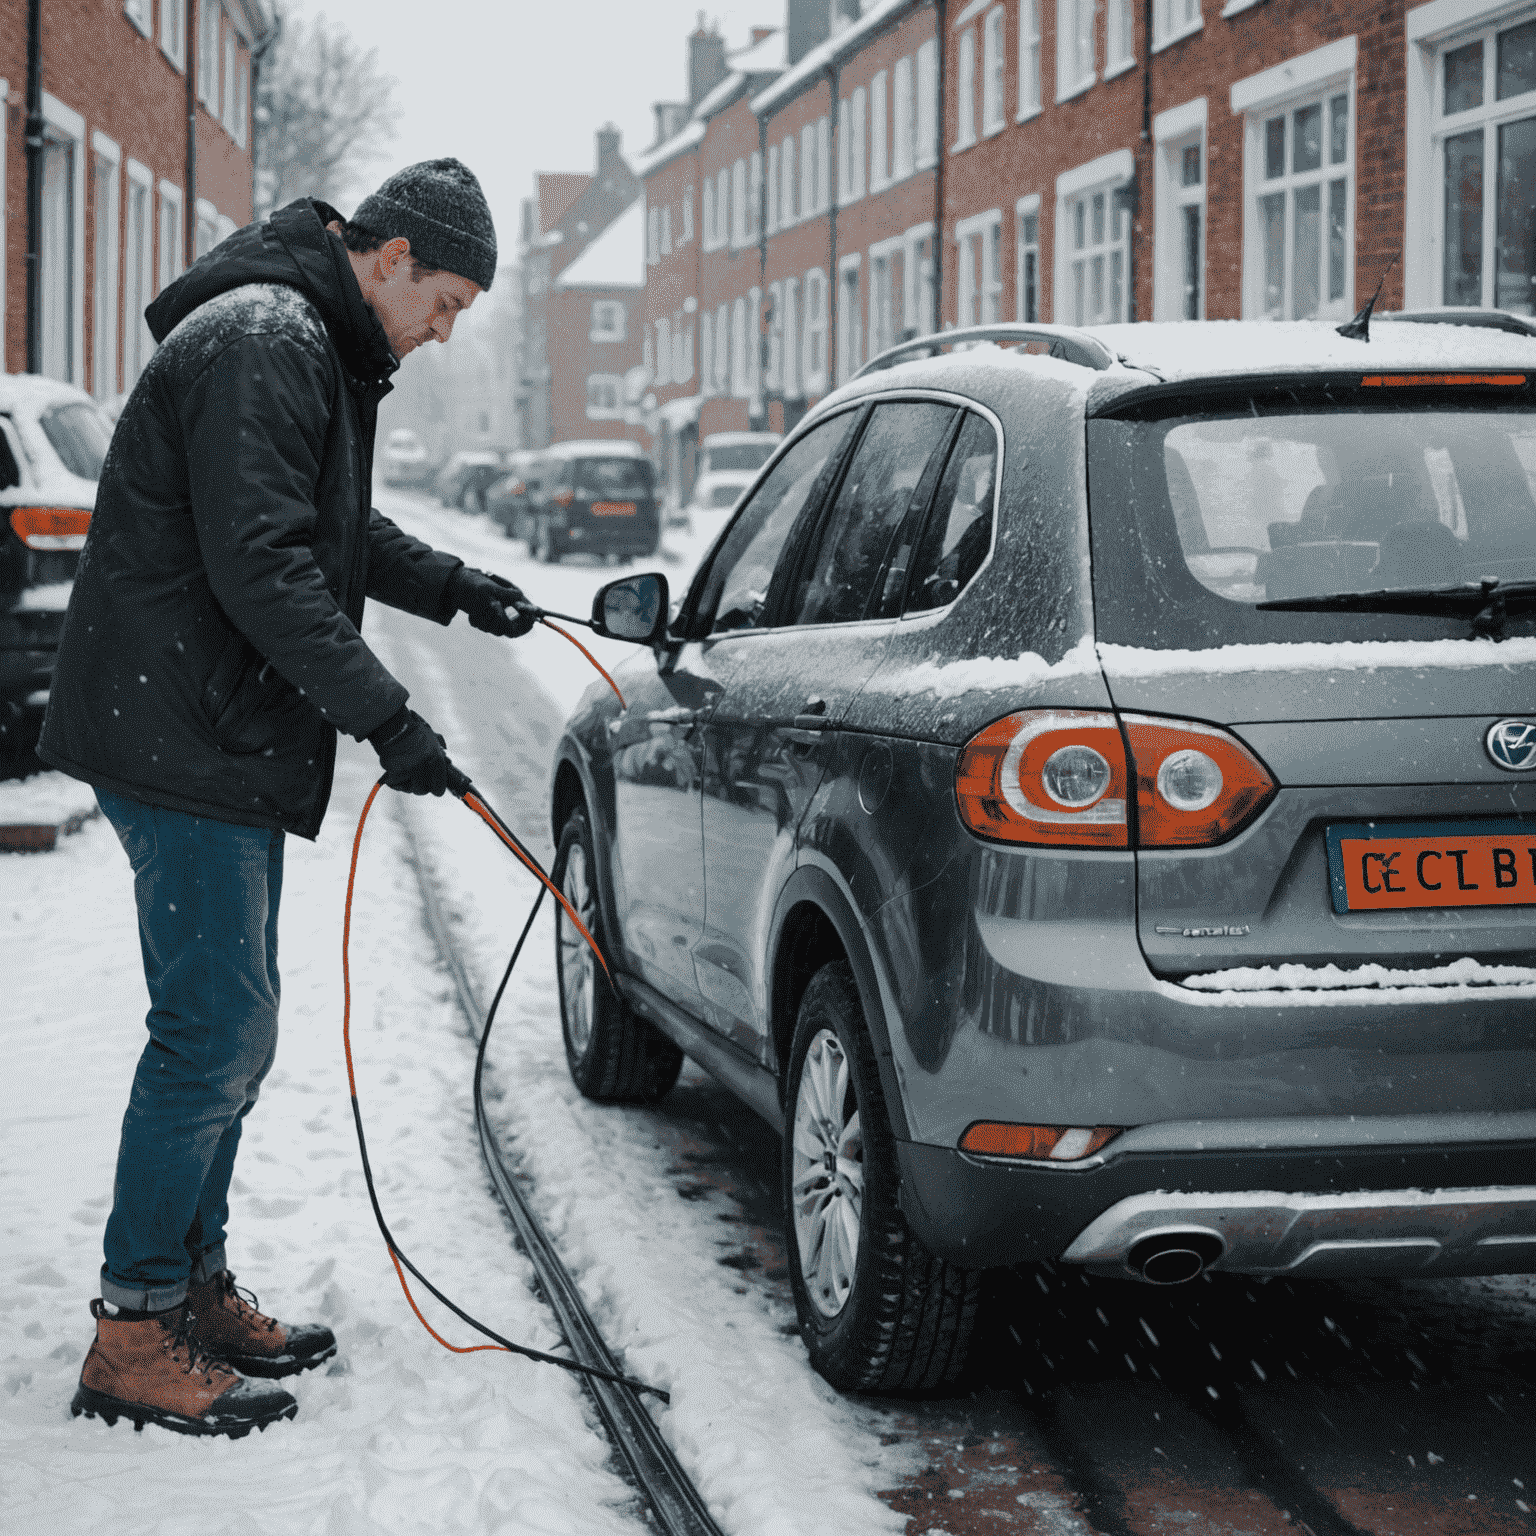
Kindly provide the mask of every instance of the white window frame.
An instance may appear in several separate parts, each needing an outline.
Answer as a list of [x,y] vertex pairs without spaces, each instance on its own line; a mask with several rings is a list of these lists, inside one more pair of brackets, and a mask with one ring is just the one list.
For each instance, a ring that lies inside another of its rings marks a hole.
[[[1045,309],[1043,301],[1044,271],[1041,259],[1042,242],[1040,233],[1041,197],[1037,192],[1020,197],[1015,204],[1015,300],[1016,320],[1026,323],[1037,322],[1043,317]],[[1034,316],[1026,314],[1026,256],[1031,253],[1035,256],[1034,265],[1036,300],[1036,312]],[[1033,241],[1026,239],[1026,218],[1035,220],[1035,232]]]
[[660,251],[663,256],[670,255],[673,250],[671,210],[670,203],[664,203],[660,210]]
[[[184,272],[185,231],[183,194],[181,188],[167,180],[161,179],[158,185],[156,291],[161,291]],[[174,229],[175,238],[167,241],[166,236],[168,228]]]
[[1038,115],[1042,109],[1042,51],[1040,10],[1041,0],[1019,0],[1018,34],[1019,38],[1018,81],[1018,107],[1016,121],[1024,122]]
[[796,138],[792,133],[784,137],[781,146],[781,194],[779,210],[779,227],[783,229],[791,227],[796,222],[799,209],[797,198],[798,180],[796,162]]
[[805,123],[800,130],[799,159],[799,188],[797,204],[799,216],[803,219],[813,215],[816,210],[814,181],[815,173],[815,123]]
[[1006,101],[1006,9],[1001,3],[989,10],[983,20],[982,116],[982,134],[989,138],[1002,131],[1007,124]]
[[1153,0],[1153,31],[1152,52],[1156,53],[1202,30],[1203,26],[1203,0]]
[[766,232],[770,235],[776,233],[780,226],[779,206],[781,193],[779,147],[776,143],[768,147],[766,178]]
[[913,62],[909,56],[896,61],[893,72],[892,147],[890,166],[892,182],[899,181],[913,174],[916,164],[916,97]]
[[124,0],[123,13],[129,21],[144,37],[152,36],[152,21],[150,0]]
[[[1243,317],[1264,319],[1270,312],[1265,301],[1265,250],[1261,198],[1283,192],[1286,199],[1284,299],[1277,318],[1291,318],[1294,283],[1294,195],[1297,189],[1314,183],[1321,187],[1320,231],[1324,244],[1320,256],[1320,289],[1327,285],[1327,200],[1329,183],[1340,178],[1337,167],[1328,163],[1329,100],[1342,92],[1348,95],[1349,136],[1344,166],[1345,243],[1342,297],[1331,301],[1323,290],[1314,320],[1347,319],[1354,311],[1357,110],[1356,91],[1357,39],[1351,35],[1232,84],[1230,91],[1231,111],[1244,118],[1243,275]],[[1292,113],[1315,101],[1323,106],[1324,161],[1317,172],[1295,173],[1291,170]],[[1286,167],[1283,175],[1271,181],[1265,178],[1265,123],[1283,114],[1286,122]]]
[[732,179],[730,166],[721,166],[715,176],[715,217],[716,221],[715,248],[722,249],[730,245],[732,209],[731,187]]
[[[594,373],[586,377],[586,417],[590,420],[622,420],[625,414],[624,401],[624,380],[620,374]],[[612,406],[595,404],[593,400],[594,385],[613,390],[614,402]]]
[[159,43],[162,52],[178,70],[184,70],[186,62],[187,16],[188,0],[158,0],[160,16]]
[[71,269],[69,375],[67,382],[83,385],[85,374],[84,328],[85,308],[84,280],[85,266],[85,207],[88,148],[85,118],[48,92],[43,91],[42,102],[46,136],[60,142],[67,142],[72,146],[71,169]]
[[936,239],[936,226],[931,220],[909,227],[903,234],[903,331],[911,330],[920,335],[933,334],[939,327],[939,300],[935,280],[936,269],[933,254],[927,258],[928,272],[924,272],[921,252],[925,243],[931,244]]
[[1135,67],[1135,0],[1105,0],[1105,20],[1106,54],[1103,78],[1107,81]]
[[196,0],[198,21],[196,70],[197,74],[196,89],[197,98],[211,113],[218,115],[220,96],[220,72],[222,7],[219,0]]
[[866,148],[867,92],[865,87],[860,86],[854,89],[851,99],[851,136],[849,150],[850,184],[847,201],[859,201],[866,193]]
[[759,238],[764,184],[762,152],[754,150],[747,159],[747,193],[745,215],[746,223],[745,228],[748,242],[754,242]]
[[[846,383],[863,363],[865,286],[861,280],[862,253],[855,252],[840,256],[838,263],[837,345],[836,376],[838,384]],[[850,274],[853,280],[854,301],[851,305],[847,302]]]
[[831,121],[829,115],[824,115],[816,121],[816,191],[817,197],[816,212],[825,212],[831,205],[832,190],[831,183]]
[[[1491,87],[1496,70],[1496,34],[1535,18],[1529,4],[1511,5],[1508,0],[1434,0],[1406,12],[1405,195],[1404,289],[1409,308],[1447,305],[1443,284],[1445,245],[1444,140],[1480,127],[1484,134],[1483,226],[1480,298],[1484,307],[1493,307],[1497,297],[1497,148],[1499,127],[1532,116],[1530,92],[1498,102]],[[1485,86],[1483,105],[1447,119],[1442,112],[1444,54],[1483,39]]]
[[838,124],[836,162],[838,203],[840,207],[850,202],[851,176],[851,123],[852,111],[850,98],[844,97],[838,102]]
[[975,29],[968,27],[960,35],[957,46],[956,69],[956,137],[950,153],[960,153],[977,143],[976,125],[976,77],[977,65]]
[[1059,103],[1069,100],[1092,87],[1098,80],[1095,29],[1094,0],[1057,0],[1057,51],[1055,100]]
[[195,257],[200,257],[210,251],[216,242],[219,214],[215,205],[207,198],[198,198],[195,205],[196,213],[196,234],[194,248]]
[[958,326],[993,323],[1002,319],[1001,208],[995,208],[958,221],[954,228],[957,286],[956,317]]
[[731,326],[729,305],[722,302],[714,312],[714,354],[712,362],[713,378],[713,392],[718,395],[729,395],[731,391],[730,365],[731,361]]
[[743,156],[735,161],[732,168],[732,226],[731,231],[733,248],[739,249],[745,246],[750,239],[749,200],[749,170],[747,160]]
[[686,245],[694,236],[694,187],[690,185],[684,189],[682,204],[682,235],[680,244]]
[[[1091,264],[1096,255],[1104,257],[1104,291],[1108,295],[1112,284],[1112,262],[1117,250],[1121,256],[1122,314],[1109,319],[1127,319],[1131,309],[1130,274],[1130,212],[1121,209],[1124,221],[1119,242],[1114,239],[1115,194],[1133,180],[1135,173],[1134,157],[1130,148],[1110,152],[1057,177],[1053,248],[1052,314],[1056,324],[1094,323],[1087,309],[1087,288],[1091,280]],[[1104,194],[1105,239],[1094,242],[1091,225],[1093,197]],[[1085,301],[1083,318],[1077,316],[1074,264],[1084,262]],[[1085,245],[1080,252],[1075,243],[1075,203],[1085,203]]]
[[658,386],[674,383],[672,376],[672,365],[673,351],[671,343],[671,317],[662,316],[653,320],[652,324],[655,336],[655,381]]
[[800,327],[800,280],[796,277],[789,277],[783,280],[783,310],[781,324],[783,358],[780,388],[785,399],[800,400],[806,395],[803,373],[803,339]]
[[[1199,287],[1196,319],[1205,319],[1208,282],[1206,274],[1208,237],[1207,202],[1208,161],[1207,156],[1208,100],[1203,96],[1158,114],[1153,120],[1154,171],[1153,320],[1176,321],[1191,318],[1186,311],[1184,208],[1198,206],[1200,213]],[[1184,149],[1199,148],[1201,172],[1199,185],[1187,187],[1182,184]]]
[[[893,279],[893,261],[904,258],[907,241],[905,235],[896,235],[869,246],[870,276],[867,284],[868,350],[871,359],[897,343],[905,327],[904,271],[901,288]],[[880,300],[882,290],[889,306],[883,316]],[[879,281],[883,272],[884,282]]]
[[706,310],[700,313],[698,325],[700,394],[706,397],[713,395],[712,380],[714,363],[713,348],[713,319],[711,313]]
[[589,342],[604,344],[625,341],[627,336],[627,306],[620,300],[596,300],[592,303]]
[[221,117],[227,132],[238,142],[241,137],[236,84],[240,67],[240,50],[238,38],[233,27],[227,27],[225,31],[223,53],[223,73],[221,99]]
[[[158,214],[154,192],[154,178],[150,168],[129,157],[124,167],[128,185],[124,219],[124,303],[125,307],[123,361],[124,389],[131,390],[155,350],[155,344],[144,314],[155,293],[155,248]],[[136,250],[129,249],[133,235],[131,213],[135,190],[143,195],[144,218]],[[136,293],[132,280],[138,278]]]
[[674,383],[685,384],[692,380],[694,371],[693,358],[694,328],[683,323],[680,315],[674,313],[672,372]]
[[660,252],[659,221],[659,207],[653,204],[648,207],[646,215],[646,265],[655,265],[659,262]]
[[913,126],[913,164],[916,171],[937,165],[940,152],[940,136],[942,129],[938,115],[938,46],[935,39],[930,38],[920,45],[915,56]]
[[[99,131],[92,133],[92,184],[95,192],[94,207],[92,349],[92,392],[98,400],[109,400],[118,394],[118,364],[119,296],[122,279],[121,244],[121,210],[122,154],[120,145]],[[107,192],[105,208],[100,194],[104,184]],[[106,176],[97,176],[98,167],[106,167]]]
[[750,399],[752,395],[752,374],[749,323],[749,303],[746,296],[740,295],[732,302],[730,326],[731,352],[730,382],[732,396],[741,399]]
[[767,392],[781,392],[783,387],[784,352],[783,317],[783,283],[776,281],[769,284],[768,293],[770,311],[767,364],[764,372],[763,387]]
[[873,194],[882,191],[891,181],[889,110],[889,80],[887,71],[881,70],[872,77],[869,88],[870,119],[869,140],[869,191]]
[[[827,388],[829,286],[825,270],[813,267],[805,275],[803,285],[803,301],[802,383],[807,396],[823,394]],[[820,354],[819,365],[812,364],[818,350]],[[819,306],[813,300],[813,295],[820,297]]]

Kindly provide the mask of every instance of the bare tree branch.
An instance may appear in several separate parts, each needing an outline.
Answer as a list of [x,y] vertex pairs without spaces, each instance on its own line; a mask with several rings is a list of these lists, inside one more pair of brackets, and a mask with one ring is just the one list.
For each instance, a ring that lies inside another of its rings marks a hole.
[[394,134],[396,80],[379,70],[376,49],[362,50],[342,25],[328,22],[323,12],[310,23],[279,16],[280,35],[263,64],[256,111],[256,197],[258,218],[300,196],[312,196],[343,207],[350,194],[358,192],[367,167],[381,158]]

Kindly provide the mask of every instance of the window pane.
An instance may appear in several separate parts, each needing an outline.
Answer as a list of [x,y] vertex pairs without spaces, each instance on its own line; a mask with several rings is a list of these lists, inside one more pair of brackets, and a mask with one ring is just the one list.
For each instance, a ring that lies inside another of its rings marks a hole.
[[1496,306],[1527,315],[1536,310],[1536,216],[1536,118],[1529,118],[1500,127],[1498,141],[1499,162]]
[[1090,263],[1090,323],[1096,323],[1104,319],[1104,260],[1102,256],[1095,256]]
[[1183,318],[1193,320],[1200,319],[1201,253],[1201,206],[1194,204],[1182,208],[1183,228]]
[[1268,120],[1265,124],[1265,178],[1269,179],[1283,175],[1285,166],[1284,144],[1285,136],[1285,120],[1282,116]]
[[1074,320],[1077,325],[1085,324],[1085,278],[1084,263],[1080,261],[1073,264],[1074,300]]
[[990,424],[974,413],[968,416],[946,466],[913,568],[906,608],[908,612],[929,610],[950,603],[967,584],[986,557],[991,544],[997,442]]
[[1074,245],[1076,249],[1081,250],[1085,247],[1086,241],[1085,221],[1086,215],[1086,206],[1083,200],[1079,200],[1074,203]]
[[706,584],[700,612],[713,616],[711,634],[755,627],[762,616],[774,571],[785,543],[827,463],[858,414],[845,411],[811,431],[785,454],[735,521]]
[[1181,184],[1186,187],[1199,185],[1202,179],[1201,152],[1200,146],[1192,145],[1184,148],[1182,152]]
[[1320,103],[1297,109],[1294,115],[1293,172],[1303,173],[1319,169],[1322,157],[1322,111]]
[[1097,246],[1103,243],[1105,236],[1105,197],[1103,193],[1093,195],[1092,204],[1092,243]]
[[1481,278],[1483,249],[1483,186],[1484,132],[1480,129],[1448,138],[1445,142],[1444,189],[1445,193],[1443,299],[1444,304],[1477,305],[1482,302]]
[[907,515],[928,460],[941,443],[953,418],[953,408],[928,402],[904,402],[877,406],[849,466],[824,528],[812,567],[805,572],[787,609],[785,622],[805,625],[850,622],[864,617],[895,537]]
[[1337,165],[1345,163],[1348,153],[1348,131],[1349,103],[1347,93],[1332,97],[1329,103],[1330,123],[1330,164]]
[[1497,40],[1497,69],[1496,96],[1501,100],[1527,92],[1536,87],[1536,21],[1532,21],[1500,33]]
[[102,466],[112,435],[112,424],[96,406],[82,403],[67,403],[45,412],[39,421],[47,438],[70,473],[88,480],[99,480]]
[[1260,217],[1263,229],[1265,282],[1264,297],[1264,309],[1267,316],[1277,316],[1283,313],[1285,290],[1285,197],[1283,192],[1260,198]]
[[1304,319],[1314,315],[1319,307],[1320,291],[1320,186],[1315,185],[1297,189],[1294,195],[1293,318]]
[[1341,299],[1346,291],[1346,182],[1341,179],[1329,183],[1329,301]]
[[1025,322],[1036,322],[1039,318],[1038,293],[1038,255],[1035,250],[1026,251],[1023,267],[1023,310],[1022,317]]
[[1444,62],[1444,112],[1448,115],[1481,106],[1483,102],[1483,42],[1480,40],[1445,54]]
[[1123,253],[1116,249],[1110,256],[1110,287],[1108,320],[1119,321],[1125,318],[1122,306],[1123,272]]

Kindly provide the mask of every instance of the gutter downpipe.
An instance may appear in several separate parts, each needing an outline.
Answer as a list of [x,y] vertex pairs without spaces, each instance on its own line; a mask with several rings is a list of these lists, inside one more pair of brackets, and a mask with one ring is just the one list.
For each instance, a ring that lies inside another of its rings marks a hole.
[[[1153,0],[1144,0],[1145,52],[1143,70],[1142,122],[1140,136],[1143,155],[1156,154],[1152,144],[1152,84]],[[1137,252],[1142,243],[1138,236],[1138,225],[1142,212],[1143,188],[1151,185],[1153,178],[1138,167],[1128,260],[1128,321],[1135,322],[1140,318],[1136,299],[1138,271]],[[1152,166],[1149,158],[1145,170],[1150,173]]]
[[840,206],[840,191],[836,172],[839,148],[839,113],[840,63],[834,62],[825,69],[829,87],[829,154],[828,177],[829,255],[827,317],[826,394],[837,388],[837,363],[838,311],[840,303],[840,275],[837,270],[837,218]]
[[947,73],[947,0],[935,0],[937,57],[936,70],[937,75],[935,113],[936,152],[935,171],[935,211],[933,313],[931,317],[935,334],[942,329],[943,285],[945,234],[945,189]]
[[767,381],[767,371],[771,347],[770,335],[773,322],[783,320],[771,312],[766,273],[768,238],[766,215],[769,198],[766,115],[757,115],[758,126],[759,160],[762,170],[758,199],[758,236],[760,315],[759,335],[757,339],[758,355],[757,377],[762,429],[768,430],[770,397]]
[[41,288],[40,247],[42,223],[42,191],[45,124],[42,109],[42,85],[41,0],[29,0],[28,11],[25,147],[27,177],[26,182],[25,330],[26,372],[41,373]]
[[188,4],[186,8],[185,90],[186,124],[184,219],[183,239],[184,247],[183,268],[189,267],[196,258],[197,201],[196,78],[199,60],[201,6]]
[[267,55],[278,40],[281,33],[280,14],[262,33],[259,47],[251,47],[249,109],[250,115],[249,131],[251,182],[251,216],[253,223],[258,216],[257,195],[257,180],[259,168],[258,148],[259,144],[257,114],[259,109],[261,70]]

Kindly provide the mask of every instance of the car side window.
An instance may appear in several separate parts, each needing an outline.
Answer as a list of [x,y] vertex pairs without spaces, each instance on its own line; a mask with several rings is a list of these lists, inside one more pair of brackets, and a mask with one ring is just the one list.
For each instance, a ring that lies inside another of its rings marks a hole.
[[12,489],[20,486],[21,482],[20,470],[10,444],[8,429],[0,425],[0,490]]
[[929,461],[946,440],[955,408],[932,401],[893,401],[876,405],[827,515],[813,555],[800,572],[786,610],[785,623],[811,625],[849,622],[863,618],[895,537],[908,513]]
[[973,412],[967,416],[947,462],[914,562],[905,606],[908,613],[930,610],[952,602],[970,581],[987,556],[992,540],[998,449],[995,431],[986,419]]
[[699,606],[699,615],[709,618],[708,634],[718,634],[758,627],[762,622],[774,573],[787,540],[810,499],[830,459],[837,452],[859,414],[856,410],[843,412],[811,430],[785,453],[735,520],[710,571]]

